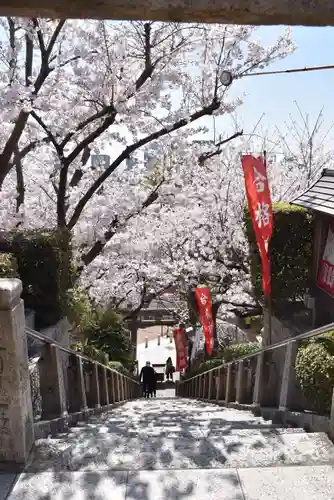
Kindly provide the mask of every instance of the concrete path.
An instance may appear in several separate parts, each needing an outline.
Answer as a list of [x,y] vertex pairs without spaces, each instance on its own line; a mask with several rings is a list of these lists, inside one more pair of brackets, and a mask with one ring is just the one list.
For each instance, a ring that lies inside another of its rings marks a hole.
[[[104,416],[79,425],[71,429],[69,434],[39,441],[32,461],[25,474],[21,474],[8,497],[9,500],[210,500],[329,500],[334,500],[334,446],[323,433],[307,434],[299,429],[282,429],[247,412],[231,410],[190,400],[164,397],[155,399],[129,402]],[[2,474],[0,479],[4,499],[14,480],[14,476]]]

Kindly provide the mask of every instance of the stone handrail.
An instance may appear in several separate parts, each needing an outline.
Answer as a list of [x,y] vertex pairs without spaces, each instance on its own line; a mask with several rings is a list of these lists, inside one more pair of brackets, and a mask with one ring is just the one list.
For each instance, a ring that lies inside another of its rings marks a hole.
[[133,381],[138,384],[138,382],[135,378],[125,373],[121,373],[114,369],[102,363],[87,356],[79,351],[66,347],[49,337],[46,336],[28,327],[25,327],[26,334],[31,337],[42,342],[55,346],[61,351],[81,357],[83,361],[84,360],[88,362],[95,363],[100,366],[107,368],[109,370],[119,374]]
[[[186,397],[219,402],[227,406],[238,408],[249,407],[258,412],[267,407],[280,414],[290,412],[303,413],[307,404],[295,375],[295,362],[299,345],[305,341],[318,336],[334,329],[334,322],[311,331],[266,347],[254,352],[179,381],[176,390],[177,396]],[[328,431],[334,438],[334,390],[333,392],[332,406],[328,424]]]
[[[117,404],[140,396],[140,385],[138,380],[105,365],[81,353],[63,346],[52,339],[25,326],[24,303],[21,298],[22,284],[19,279],[0,279],[0,470],[2,463],[9,464],[26,464],[32,447],[36,439],[65,430],[70,425],[80,420],[86,419],[91,415],[107,411]],[[29,336],[40,342],[40,352],[34,368],[34,377],[37,382],[40,407],[40,418],[34,422],[31,381],[32,373],[29,367],[27,337]]]
[[43,342],[39,365],[39,387],[41,403],[41,419],[34,423],[35,433],[35,438],[50,433],[51,428],[61,430],[70,423],[86,418],[91,414],[95,414],[107,410],[111,404],[119,403],[140,396],[140,384],[137,380],[81,353],[72,349],[65,347],[40,333],[26,327],[25,331],[28,336]]

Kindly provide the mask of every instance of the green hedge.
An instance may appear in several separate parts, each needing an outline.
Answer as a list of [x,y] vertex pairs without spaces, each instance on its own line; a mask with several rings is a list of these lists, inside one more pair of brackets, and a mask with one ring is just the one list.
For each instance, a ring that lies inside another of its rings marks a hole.
[[248,343],[233,344],[225,348],[223,352],[223,357],[225,361],[226,362],[251,354],[255,352],[260,349],[261,346],[258,343],[254,342],[246,342]]
[[16,231],[0,234],[0,253],[9,253],[16,257],[17,265],[17,272],[23,284],[23,297],[26,308],[35,310],[37,327],[48,326],[55,323],[67,313],[67,291],[72,283],[71,254],[70,238],[69,233],[57,231],[46,231],[42,232],[34,231]]
[[309,404],[309,409],[322,413],[330,413],[334,383],[334,332],[332,331],[311,340],[307,343],[300,346],[297,354],[295,366],[296,376],[299,382],[305,397]]
[[246,356],[255,352],[260,349],[260,345],[258,343],[248,342],[247,343],[235,344],[230,345],[225,348],[215,357],[204,361],[196,368],[187,373],[187,379],[197,374],[202,373],[206,371],[219,366],[227,362]]
[[109,359],[116,362],[120,362],[126,366],[132,363],[133,359],[132,346],[130,333],[125,324],[122,317],[113,310],[108,310],[102,313],[95,312],[89,324],[82,328],[81,333],[85,343],[91,347],[108,355]]
[[18,278],[19,276],[17,267],[17,261],[14,255],[9,253],[1,253],[0,256],[0,278]]
[[[272,297],[273,303],[300,300],[309,286],[312,252],[313,215],[305,209],[282,203],[273,204],[274,226],[272,238],[270,244],[272,283]],[[251,219],[247,207],[244,216],[244,228],[250,247],[250,262],[253,286],[255,295],[258,300],[262,300],[263,296],[262,282],[261,263]]]

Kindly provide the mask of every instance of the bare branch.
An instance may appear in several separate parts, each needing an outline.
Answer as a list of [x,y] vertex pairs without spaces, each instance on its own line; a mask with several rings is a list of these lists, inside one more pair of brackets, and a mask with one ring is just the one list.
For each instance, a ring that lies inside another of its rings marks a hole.
[[65,25],[66,20],[64,19],[62,20],[60,20],[56,28],[55,29],[51,38],[48,46],[46,50],[46,57],[49,58],[56,42],[64,25]]
[[38,41],[42,57],[44,57],[46,50],[44,39],[43,35],[40,28],[38,19],[36,18],[32,18],[32,21],[37,34]]
[[15,76],[15,72],[17,63],[16,44],[15,35],[15,23],[13,19],[9,17],[8,16],[7,20],[9,28],[9,42],[11,50],[11,57],[9,61],[10,75],[10,79],[9,84],[12,85]]
[[49,140],[53,145],[58,155],[58,156],[62,157],[63,155],[63,151],[61,147],[57,141],[57,139],[49,129],[41,117],[33,110],[31,113],[32,118],[38,123],[45,132]]
[[223,140],[216,144],[217,149],[213,151],[204,153],[203,154],[199,156],[198,161],[200,165],[202,165],[209,159],[213,157],[222,153],[222,151],[221,146],[226,144],[234,139],[243,135],[243,130],[237,132],[231,136]]
[[[120,226],[119,221],[116,215],[113,220],[104,234],[103,239],[96,241],[89,251],[81,258],[85,266],[89,265],[97,256],[101,254],[103,250],[106,245],[112,238],[117,232]],[[142,204],[140,209],[131,213],[126,217],[124,222],[127,222],[143,211],[143,210],[151,205],[157,200],[158,196],[158,191],[165,180],[163,178],[157,185],[149,194]],[[83,271],[83,266],[77,269],[79,274]]]
[[[7,175],[13,167],[13,165],[10,161],[15,149],[18,145],[20,139],[29,117],[29,112],[22,110],[18,116],[12,131],[8,139],[0,156],[0,190]],[[33,95],[37,95],[49,74],[53,71],[49,66],[49,57],[51,53],[65,21],[60,21],[57,26],[52,36],[48,47],[45,52],[41,52],[41,64],[39,72],[34,85]],[[26,84],[32,73],[33,47],[28,40],[28,35],[26,35],[26,59],[25,63],[26,71]]]
[[20,153],[19,153],[17,149],[14,154],[14,158],[16,170],[17,187],[16,208],[16,213],[18,213],[21,206],[24,203],[25,191],[23,172]]

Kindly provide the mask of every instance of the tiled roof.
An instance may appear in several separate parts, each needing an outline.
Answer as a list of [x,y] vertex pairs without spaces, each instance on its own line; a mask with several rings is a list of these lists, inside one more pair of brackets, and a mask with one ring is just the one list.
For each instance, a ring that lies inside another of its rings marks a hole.
[[334,216],[334,170],[328,169],[324,169],[320,178],[304,192],[295,199],[291,201],[292,204]]

